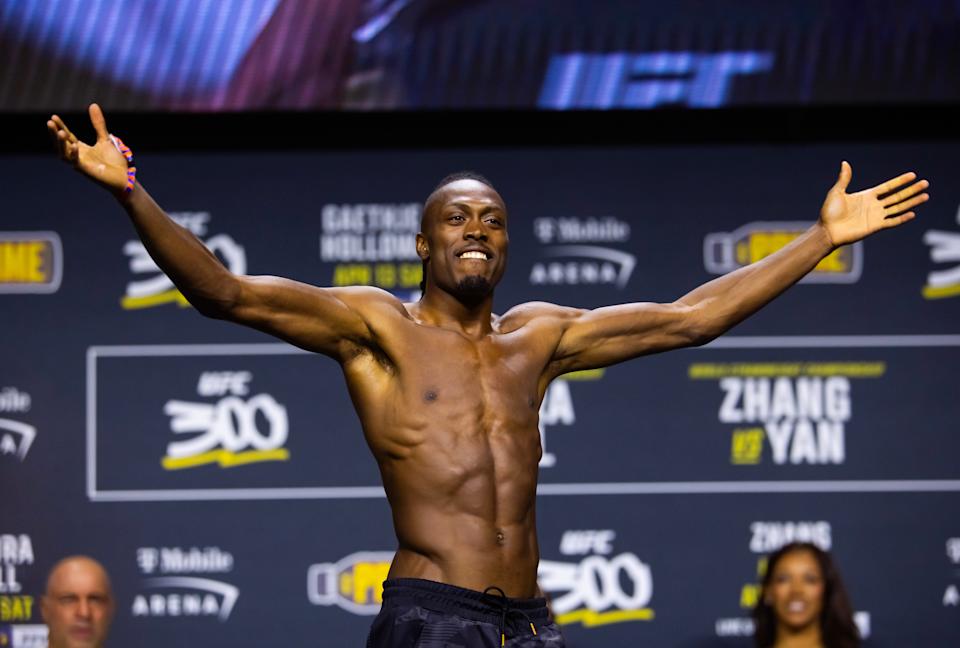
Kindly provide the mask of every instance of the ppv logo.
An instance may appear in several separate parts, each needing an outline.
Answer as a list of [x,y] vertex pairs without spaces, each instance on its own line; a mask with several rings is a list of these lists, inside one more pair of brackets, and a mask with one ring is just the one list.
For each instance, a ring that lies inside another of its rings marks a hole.
[[[809,224],[794,222],[754,222],[742,226],[732,232],[709,233],[705,238],[703,248],[705,269],[712,274],[724,274],[758,261],[786,246],[808,229]],[[821,261],[800,283],[856,283],[861,277],[863,261],[863,247],[861,241],[837,249]]]
[[[188,440],[169,442],[162,464],[165,470],[177,470],[215,463],[225,468],[265,461],[284,461],[289,459],[289,451],[283,447],[288,437],[288,420],[286,408],[280,404],[269,394],[259,394],[247,399],[241,398],[249,393],[250,372],[213,371],[201,373],[197,389],[199,396],[225,396],[215,403],[191,402],[170,399],[164,406],[164,413],[171,417],[170,426],[174,434],[200,433]],[[262,420],[266,427],[262,430],[257,420]]]
[[61,241],[56,232],[0,232],[0,293],[53,293],[57,291],[61,283],[63,268],[63,257]]
[[139,594],[135,596],[132,606],[133,617],[216,617],[222,622],[227,621],[239,596],[239,589],[229,583],[202,578],[174,576],[176,577],[159,577],[147,579],[142,583],[145,588],[167,590],[165,593]]
[[335,563],[325,563],[310,565],[307,574],[307,591],[308,599],[313,605],[330,606],[335,605],[355,614],[362,615],[375,615],[379,612],[382,602],[382,585],[387,576],[394,556],[393,552],[358,552],[349,555]]
[[[157,276],[132,281],[127,284],[126,292],[121,301],[122,308],[130,310],[147,308],[173,302],[185,307],[189,305],[186,299],[174,286],[173,282],[161,271],[139,240],[132,240],[125,243],[123,251],[130,259],[129,265],[132,274],[153,274]],[[230,271],[239,275],[246,274],[246,257],[244,248],[238,244],[228,234],[217,234],[205,240],[204,245],[213,253],[219,256]],[[193,233],[198,238],[206,235],[208,222],[210,218],[210,212],[173,212],[168,215],[176,222]]]
[[[943,263],[958,264],[953,267],[929,272],[927,282],[922,291],[924,298],[931,300],[945,298],[960,295],[960,232],[939,230],[929,230],[924,235],[923,242],[931,247],[930,254],[932,263]],[[956,219],[960,225],[960,208],[958,208]]]
[[558,624],[581,623],[587,627],[637,620],[653,620],[654,612],[648,607],[653,593],[653,580],[650,568],[633,553],[626,553],[610,556],[615,532],[611,530],[578,530],[565,532],[559,549],[566,554],[585,554],[595,552],[577,563],[541,560],[538,572],[538,581],[544,592],[551,593],[552,607]]

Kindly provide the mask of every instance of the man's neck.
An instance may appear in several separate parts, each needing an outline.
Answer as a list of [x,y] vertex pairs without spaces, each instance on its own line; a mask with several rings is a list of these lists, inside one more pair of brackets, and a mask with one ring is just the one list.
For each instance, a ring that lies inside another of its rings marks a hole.
[[427,289],[420,301],[413,305],[412,313],[417,320],[425,324],[458,331],[471,337],[478,337],[488,334],[493,330],[491,320],[493,297],[492,292],[483,297],[473,299],[458,297],[432,286]]

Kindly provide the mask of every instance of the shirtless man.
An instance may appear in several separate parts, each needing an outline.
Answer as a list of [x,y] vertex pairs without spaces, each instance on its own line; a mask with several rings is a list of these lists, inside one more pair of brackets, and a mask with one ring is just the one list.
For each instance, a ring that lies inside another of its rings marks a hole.
[[415,247],[425,267],[425,290],[419,302],[403,303],[387,292],[371,287],[320,288],[277,277],[233,276],[193,235],[170,220],[139,184],[126,192],[128,164],[110,139],[101,110],[92,104],[89,114],[98,137],[93,147],[79,141],[56,115],[46,124],[56,138],[62,158],[118,196],[151,256],[201,314],[254,327],[305,349],[332,357],[341,365],[368,444],[377,460],[392,513],[399,546],[385,584],[383,609],[374,623],[368,646],[432,646],[561,646],[562,638],[537,593],[538,546],[535,519],[535,495],[541,447],[537,424],[539,405],[550,381],[567,372],[606,366],[646,354],[705,343],[722,334],[802,278],[837,247],[914,218],[912,208],[927,200],[926,183],[911,172],[859,193],[846,194],[852,171],[845,161],[823,205],[819,221],[784,249],[758,262],[703,285],[671,304],[637,303],[587,310],[542,303],[520,304],[501,316],[492,314],[493,291],[506,268],[508,215],[503,200],[488,182],[476,176],[444,181],[427,199]]

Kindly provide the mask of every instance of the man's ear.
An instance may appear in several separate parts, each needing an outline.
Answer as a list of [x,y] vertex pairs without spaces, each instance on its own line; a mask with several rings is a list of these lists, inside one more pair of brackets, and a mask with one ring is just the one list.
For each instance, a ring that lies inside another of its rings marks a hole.
[[421,261],[426,261],[430,259],[429,246],[425,237],[422,232],[416,235],[416,251]]

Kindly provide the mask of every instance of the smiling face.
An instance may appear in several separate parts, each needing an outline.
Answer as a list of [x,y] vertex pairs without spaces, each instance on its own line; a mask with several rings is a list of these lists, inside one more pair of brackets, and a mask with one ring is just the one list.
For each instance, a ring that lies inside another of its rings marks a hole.
[[449,183],[435,192],[427,202],[422,225],[423,231],[417,235],[417,253],[425,263],[425,274],[427,289],[438,288],[459,298],[471,300],[488,296],[500,280],[505,269],[508,245],[506,208],[499,194],[487,184],[471,179],[464,179]]
[[113,615],[113,600],[108,576],[102,566],[92,559],[81,557],[64,559],[51,572],[41,606],[42,616],[48,626],[50,648],[99,648],[104,644]]
[[824,604],[825,582],[821,567],[813,553],[807,550],[797,550],[785,554],[775,563],[765,594],[766,603],[773,609],[777,625],[791,632],[797,632],[819,623]]

